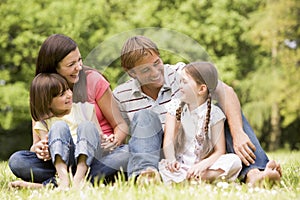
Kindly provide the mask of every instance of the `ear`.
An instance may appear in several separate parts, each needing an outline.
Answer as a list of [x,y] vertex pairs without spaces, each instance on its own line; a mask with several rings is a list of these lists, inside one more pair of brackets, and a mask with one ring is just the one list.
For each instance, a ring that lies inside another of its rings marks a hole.
[[134,70],[135,69],[129,69],[131,70],[127,70],[128,75],[133,78],[136,78],[136,74]]
[[208,90],[207,86],[204,84],[200,84],[202,85],[198,85],[198,94],[202,94]]

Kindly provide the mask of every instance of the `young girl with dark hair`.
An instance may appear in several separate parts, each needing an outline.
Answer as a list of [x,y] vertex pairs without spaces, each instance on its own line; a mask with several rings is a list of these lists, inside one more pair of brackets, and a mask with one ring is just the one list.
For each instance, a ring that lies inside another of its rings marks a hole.
[[[95,110],[93,105],[87,102],[83,103],[73,103],[72,98],[73,94],[68,85],[66,80],[60,75],[53,73],[39,73],[33,80],[30,89],[30,105],[31,115],[35,123],[33,127],[33,132],[36,142],[43,141],[47,144],[43,150],[45,155],[42,159],[57,172],[58,178],[58,182],[53,176],[52,183],[56,185],[61,189],[65,189],[71,186],[77,187],[83,185],[86,174],[94,159],[100,159],[101,151],[100,139],[102,131],[97,120]],[[22,181],[11,182],[11,185],[37,188],[44,185],[40,183],[34,183]],[[70,181],[71,176],[73,181]]]

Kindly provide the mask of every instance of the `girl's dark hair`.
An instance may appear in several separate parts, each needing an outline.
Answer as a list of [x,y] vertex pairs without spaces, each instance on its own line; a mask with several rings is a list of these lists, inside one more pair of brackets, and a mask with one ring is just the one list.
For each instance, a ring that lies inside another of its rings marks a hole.
[[57,96],[63,92],[69,89],[67,82],[63,77],[58,74],[52,73],[39,73],[33,80],[31,84],[30,91],[30,109],[32,118],[36,121],[39,121],[47,119],[53,116],[52,112],[50,110],[50,106],[53,98]]
[[43,42],[43,43],[39,51],[37,60],[36,65],[36,70],[35,75],[37,75],[40,73],[57,73],[57,69],[59,66],[59,62],[65,58],[70,52],[74,51],[77,47],[77,46],[76,42],[69,37],[66,36],[61,34],[54,34],[50,36]]
[[175,150],[175,154],[178,155],[178,154],[183,152],[184,148],[185,139],[185,133],[183,127],[181,123],[181,117],[182,109],[185,104],[184,102],[181,102],[180,106],[177,108],[176,113],[176,128],[177,132],[176,132],[174,144]]

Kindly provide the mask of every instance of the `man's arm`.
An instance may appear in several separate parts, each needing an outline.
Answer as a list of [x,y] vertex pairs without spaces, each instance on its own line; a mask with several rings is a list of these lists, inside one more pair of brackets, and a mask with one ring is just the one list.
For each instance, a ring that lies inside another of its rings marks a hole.
[[213,99],[217,100],[219,105],[223,111],[225,113],[232,137],[233,141],[233,147],[236,153],[241,159],[244,164],[248,166],[250,163],[254,163],[255,156],[253,152],[255,151],[255,147],[243,129],[241,110],[240,102],[233,88],[221,81],[219,81],[218,85],[213,95]]

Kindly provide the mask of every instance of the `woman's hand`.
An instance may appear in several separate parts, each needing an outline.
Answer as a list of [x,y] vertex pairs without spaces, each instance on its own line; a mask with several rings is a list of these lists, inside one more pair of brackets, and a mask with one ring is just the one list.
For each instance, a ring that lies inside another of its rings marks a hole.
[[36,154],[38,158],[43,160],[46,161],[51,159],[51,158],[48,148],[48,141],[45,139],[39,141],[33,145],[33,150]]
[[105,151],[112,151],[121,144],[120,140],[113,134],[112,134],[108,136],[106,135],[102,135],[101,146]]

